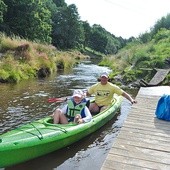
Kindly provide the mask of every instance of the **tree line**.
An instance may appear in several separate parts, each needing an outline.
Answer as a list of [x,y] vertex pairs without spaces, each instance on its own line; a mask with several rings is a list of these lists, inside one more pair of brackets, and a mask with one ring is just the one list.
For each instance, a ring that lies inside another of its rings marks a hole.
[[[42,43],[54,45],[58,49],[64,50],[67,49],[74,49],[83,50],[87,47],[104,54],[115,54],[123,47],[128,43],[137,39],[132,36],[128,39],[124,39],[121,37],[117,37],[106,30],[102,26],[95,24],[91,26],[89,24],[87,21],[82,21],[79,16],[77,8],[75,4],[67,5],[64,0],[0,0],[0,32],[4,33],[8,36],[18,36],[25,39]],[[159,20],[156,23],[153,27],[150,32],[142,33],[138,38],[144,43],[151,41],[155,34],[162,28],[170,29],[170,13],[165,17],[163,17]]]
[[0,32],[4,33],[8,36],[18,36],[25,39],[38,42],[47,44],[51,44],[58,48],[62,50],[69,49],[76,49],[83,50],[86,46],[93,50],[98,51],[105,54],[115,54],[121,48],[126,45],[127,40],[121,37],[117,37],[110,33],[99,25],[95,24],[91,27],[87,21],[82,21],[79,16],[77,8],[75,4],[67,5],[64,0],[0,0]]

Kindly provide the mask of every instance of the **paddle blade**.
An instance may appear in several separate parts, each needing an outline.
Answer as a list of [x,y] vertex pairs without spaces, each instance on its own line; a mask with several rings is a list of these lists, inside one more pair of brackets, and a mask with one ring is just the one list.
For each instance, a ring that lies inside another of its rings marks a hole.
[[67,99],[59,98],[49,98],[48,101],[49,103],[56,102],[65,102],[66,100]]

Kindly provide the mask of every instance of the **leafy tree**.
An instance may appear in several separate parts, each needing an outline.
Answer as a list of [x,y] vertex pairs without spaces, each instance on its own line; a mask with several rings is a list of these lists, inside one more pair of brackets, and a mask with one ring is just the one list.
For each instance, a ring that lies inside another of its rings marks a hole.
[[67,5],[65,2],[65,0],[53,0],[54,4],[58,7],[66,7]]
[[157,42],[163,39],[168,39],[168,37],[170,41],[170,30],[163,28],[161,28],[158,33],[154,36],[155,41]]
[[139,35],[139,38],[142,43],[146,43],[150,41],[151,41],[151,34],[147,32],[146,33]]
[[94,24],[92,28],[92,29],[90,37],[90,47],[93,49],[102,53],[105,53],[105,48],[107,44],[107,38],[103,28],[99,25]]
[[170,14],[166,14],[168,15],[166,17],[162,17],[161,19],[157,21],[153,28],[151,29],[151,33],[152,37],[162,28],[170,29]]
[[112,34],[108,32],[106,32],[107,34],[108,40],[107,44],[106,49],[107,54],[116,54],[120,48],[123,48],[126,44],[125,40],[121,37],[118,37],[118,38]]
[[7,8],[6,4],[2,1],[4,0],[0,0],[0,23],[4,22],[3,21],[3,13],[6,12]]
[[123,46],[122,39],[116,37],[107,31],[99,25],[94,24],[90,32],[89,45],[89,47],[95,50],[105,54],[113,54],[117,53],[118,49],[119,49]]
[[78,48],[80,47],[80,44],[82,44],[84,40],[84,30],[78,14],[76,6],[73,4],[66,7],[61,7],[56,13],[54,18],[53,19],[54,24],[53,27],[53,31],[52,36],[53,42],[52,40],[53,45],[61,49],[65,49]]
[[120,36],[121,37],[117,37],[117,39],[120,44],[119,49],[124,47],[126,45],[127,41],[128,40],[124,39]]
[[47,4],[48,0],[40,0],[42,1],[36,0],[4,0],[5,3],[8,7],[7,13],[4,16],[4,22],[0,29],[2,31],[4,31],[9,35],[13,34],[18,35],[31,40],[38,40],[42,42],[45,42],[50,43],[51,41],[51,36],[50,38],[51,32],[51,13],[47,7]]
[[107,44],[105,48],[105,54],[116,54],[118,52],[119,46],[115,39],[112,39],[114,38],[110,36],[110,38],[108,35]]
[[84,30],[84,37],[85,35],[84,44],[83,42],[84,47],[89,47],[90,45],[90,38],[92,29],[87,21],[82,21],[83,26]]

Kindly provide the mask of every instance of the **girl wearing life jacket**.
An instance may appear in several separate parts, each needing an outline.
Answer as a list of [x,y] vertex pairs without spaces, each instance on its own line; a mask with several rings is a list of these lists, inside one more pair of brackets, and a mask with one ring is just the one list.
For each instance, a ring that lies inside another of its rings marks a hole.
[[73,121],[78,124],[91,121],[92,117],[92,116],[87,106],[86,107],[87,102],[82,91],[80,90],[75,90],[72,97],[67,101],[67,105],[66,105],[61,109],[56,109],[53,115],[54,124],[68,124],[68,122]]

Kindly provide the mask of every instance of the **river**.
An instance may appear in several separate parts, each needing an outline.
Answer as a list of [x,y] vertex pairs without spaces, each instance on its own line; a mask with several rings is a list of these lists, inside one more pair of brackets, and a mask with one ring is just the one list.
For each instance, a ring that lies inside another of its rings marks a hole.
[[[97,79],[102,72],[110,72],[110,68],[98,66],[95,62],[88,61],[84,61],[68,72],[62,72],[54,74],[49,77],[45,79],[33,80],[24,81],[17,84],[0,84],[1,93],[0,96],[1,97],[0,104],[0,134],[15,128],[21,125],[41,118],[52,113],[56,107],[60,107],[65,103],[47,103],[48,98],[55,97],[59,97],[70,96],[74,89],[86,89],[93,84],[97,82]],[[14,166],[2,169],[3,170],[52,170],[87,170],[85,169],[94,170],[99,170],[101,167],[115,139],[119,132],[131,106],[127,100],[124,100],[120,114],[96,132],[74,144],[65,148],[46,155]],[[128,93],[131,93],[134,97],[138,91],[133,90]]]

